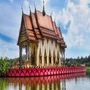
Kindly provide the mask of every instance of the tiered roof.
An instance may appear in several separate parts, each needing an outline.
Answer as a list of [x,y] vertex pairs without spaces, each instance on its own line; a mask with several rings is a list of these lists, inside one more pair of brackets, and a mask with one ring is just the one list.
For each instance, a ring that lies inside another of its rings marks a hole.
[[[56,40],[58,44],[59,42],[60,46],[65,48],[66,46],[66,45],[62,36],[62,35],[61,31],[59,27],[57,27],[56,23],[53,21],[51,16],[47,15],[43,16],[42,12],[41,12],[37,10],[35,10],[35,13],[31,12],[30,11],[30,15],[27,15],[23,13],[22,15],[22,19],[20,31],[21,33],[22,25],[23,24],[24,24],[27,36],[30,41],[38,42],[39,39],[43,39],[44,37]],[[19,33],[18,46],[19,44],[20,38],[20,34]]]

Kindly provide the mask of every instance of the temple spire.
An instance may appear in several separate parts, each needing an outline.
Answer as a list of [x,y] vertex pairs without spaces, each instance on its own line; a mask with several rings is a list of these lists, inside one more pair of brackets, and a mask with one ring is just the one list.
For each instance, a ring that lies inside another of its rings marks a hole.
[[46,15],[44,3],[44,0],[43,1],[43,10],[42,13],[44,17]]

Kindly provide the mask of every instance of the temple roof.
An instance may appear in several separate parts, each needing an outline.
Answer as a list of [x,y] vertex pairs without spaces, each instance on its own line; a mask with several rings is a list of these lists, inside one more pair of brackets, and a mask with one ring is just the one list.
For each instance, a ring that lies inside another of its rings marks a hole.
[[[65,49],[66,45],[62,36],[62,34],[60,28],[59,29],[54,21],[53,21],[51,16],[47,15],[43,16],[42,12],[37,10],[35,10],[35,13],[31,12],[30,15],[27,15],[23,13],[22,16],[21,26],[20,31],[21,33],[22,25],[24,24],[26,32],[28,39],[28,40],[36,42],[37,41],[40,39],[43,39],[44,37],[52,39],[57,40],[57,44],[58,43],[63,47],[64,47]],[[20,34],[19,33],[18,44],[19,45]]]

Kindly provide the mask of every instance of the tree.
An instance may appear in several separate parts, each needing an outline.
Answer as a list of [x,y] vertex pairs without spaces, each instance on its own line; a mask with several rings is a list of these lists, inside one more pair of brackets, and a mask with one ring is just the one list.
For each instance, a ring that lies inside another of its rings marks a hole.
[[0,73],[3,75],[5,75],[8,71],[10,67],[10,63],[8,59],[6,58],[0,58]]

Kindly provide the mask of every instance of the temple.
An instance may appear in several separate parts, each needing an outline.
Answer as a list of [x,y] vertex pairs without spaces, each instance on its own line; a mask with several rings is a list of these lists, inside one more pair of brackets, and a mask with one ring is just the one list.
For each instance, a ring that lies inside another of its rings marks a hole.
[[[23,12],[22,11],[22,16],[20,30],[18,39],[18,43],[17,43],[19,47],[19,57],[20,57],[19,61],[20,67],[28,67],[28,68],[33,66],[36,67],[52,67],[61,66],[63,65],[63,61],[65,57],[65,51],[66,45],[63,38],[63,37],[60,29],[61,28],[56,25],[55,21],[52,20],[52,16],[47,15],[43,7],[43,11],[38,11],[35,7],[35,11],[33,13],[30,9],[30,14],[28,15]],[[23,63],[22,58],[22,49],[25,48],[26,54],[26,58]]]

